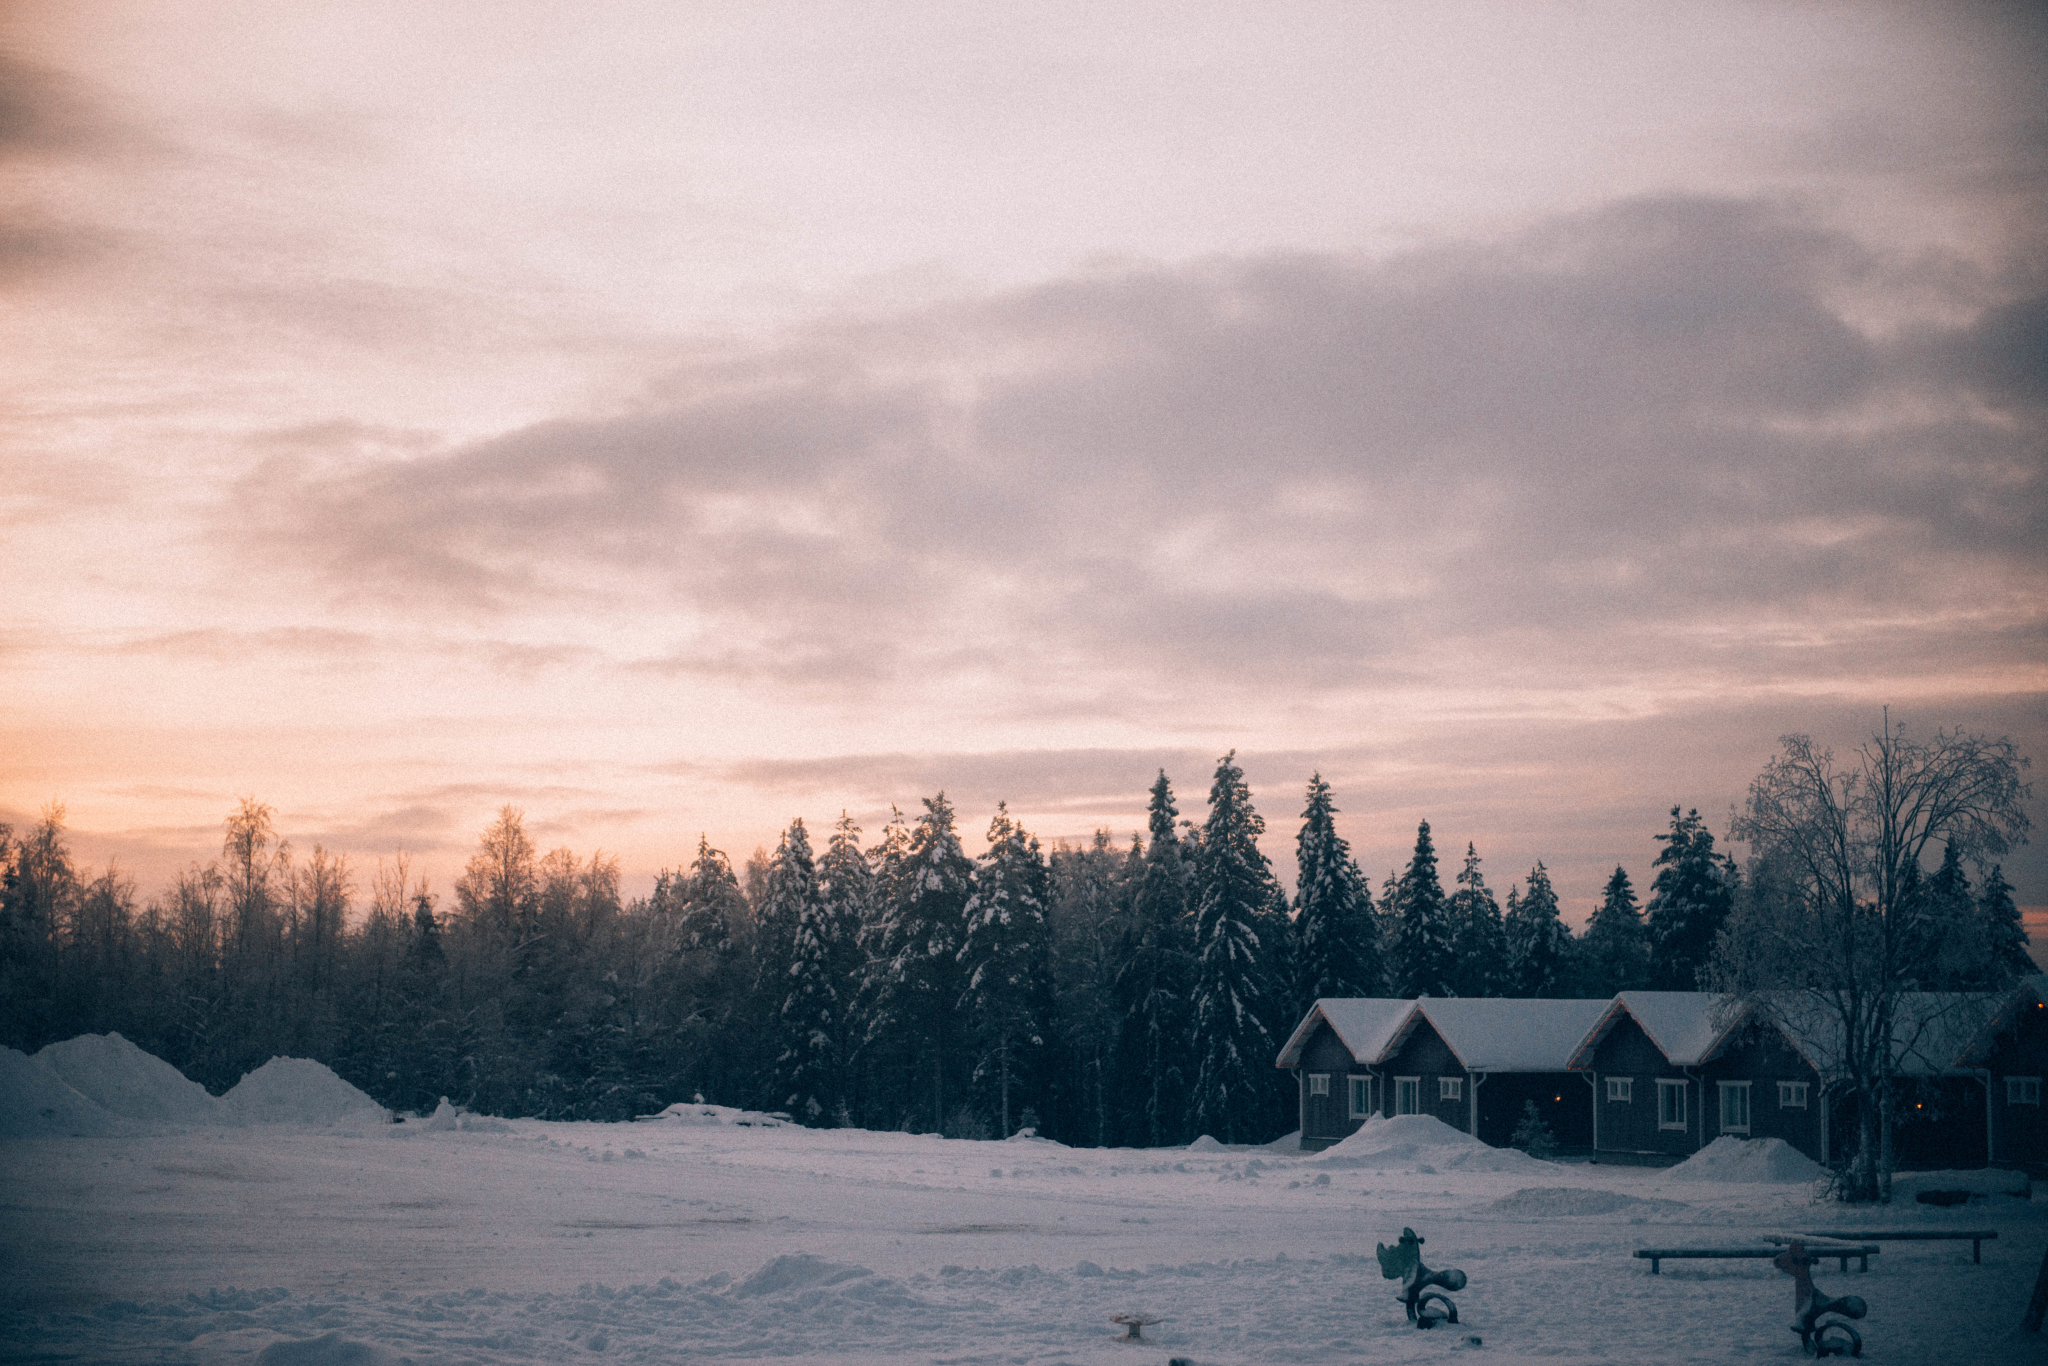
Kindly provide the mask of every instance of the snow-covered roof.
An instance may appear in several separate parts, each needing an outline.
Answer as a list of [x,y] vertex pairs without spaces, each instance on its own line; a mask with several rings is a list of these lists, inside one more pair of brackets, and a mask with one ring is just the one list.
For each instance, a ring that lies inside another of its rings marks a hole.
[[[2009,993],[1916,992],[1899,995],[1892,1021],[1893,1046],[1901,1075],[1936,1076],[1963,1067],[1974,1044],[1989,1031],[2015,998]],[[1838,1014],[1816,993],[1781,1002],[1775,1009],[1791,1042],[1824,1077],[1838,1075],[1842,1069],[1841,1025]]]
[[1986,1019],[1957,1058],[1957,1066],[1979,1066],[1995,1045],[1997,1038],[2023,1010],[2048,1009],[2048,975],[2030,974],[2020,979],[1999,1008]]
[[1281,1069],[1299,1067],[1301,1051],[1319,1023],[1327,1023],[1354,1058],[1361,1063],[1375,1062],[1414,1006],[1411,1000],[1386,998],[1318,998],[1285,1043],[1276,1062]]
[[1622,1018],[1632,1018],[1673,1066],[1694,1066],[1710,1059],[1743,1015],[1723,1008],[1724,997],[1714,993],[1656,991],[1624,991],[1608,1003],[1573,1049],[1571,1067],[1591,1068],[1594,1050]]
[[1416,1001],[1417,1014],[1428,1021],[1467,1070],[1478,1072],[1548,1072],[1568,1070],[1576,1048],[1607,1009],[1608,1002],[1595,999],[1431,998]]

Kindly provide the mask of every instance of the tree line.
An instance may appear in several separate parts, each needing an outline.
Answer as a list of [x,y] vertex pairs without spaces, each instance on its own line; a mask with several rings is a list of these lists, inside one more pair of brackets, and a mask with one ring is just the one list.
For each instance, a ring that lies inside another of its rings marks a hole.
[[[20,835],[0,825],[0,1042],[26,1050],[80,1033],[116,1030],[218,1092],[275,1054],[314,1057],[389,1107],[423,1112],[444,1095],[478,1112],[560,1119],[620,1119],[690,1097],[785,1113],[802,1122],[988,1137],[1028,1127],[1073,1145],[1165,1146],[1208,1132],[1225,1141],[1264,1141],[1291,1126],[1292,1089],[1273,1059],[1314,999],[1353,996],[1605,996],[1627,988],[1695,989],[1730,973],[1738,945],[1794,895],[1783,856],[1739,870],[1696,812],[1672,808],[1645,905],[1619,865],[1583,934],[1571,933],[1541,861],[1499,902],[1471,842],[1447,892],[1427,821],[1405,869],[1389,873],[1376,896],[1335,824],[1335,795],[1318,774],[1308,783],[1296,846],[1296,893],[1288,897],[1257,842],[1266,828],[1232,753],[1217,765],[1203,822],[1182,818],[1165,772],[1152,785],[1145,833],[1046,848],[999,804],[980,853],[969,855],[943,792],[890,819],[873,840],[843,815],[818,845],[802,818],[740,867],[701,838],[690,861],[659,873],[651,895],[622,902],[616,859],[536,849],[518,809],[501,810],[445,901],[395,859],[360,884],[350,861],[316,846],[304,859],[276,834],[272,808],[249,798],[226,818],[222,852],[144,903],[115,868],[89,879],[70,860],[59,807]],[[1968,987],[2031,968],[2011,891],[1994,865],[1973,890],[1962,866],[1966,840],[1906,893],[1929,951],[1898,956],[1923,985]]]

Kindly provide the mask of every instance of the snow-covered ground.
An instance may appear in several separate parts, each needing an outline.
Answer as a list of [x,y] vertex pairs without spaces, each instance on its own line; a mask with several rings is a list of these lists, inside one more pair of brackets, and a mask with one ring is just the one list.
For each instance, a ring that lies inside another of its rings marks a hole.
[[[1499,1362],[1741,1362],[1797,1358],[1789,1281],[1762,1262],[1673,1262],[1653,1278],[1636,1247],[1754,1243],[1767,1234],[1849,1227],[1997,1228],[1979,1266],[1966,1243],[1891,1244],[1863,1275],[1819,1268],[1822,1289],[1866,1298],[1866,1357],[1874,1361],[1975,1363],[2048,1359],[2040,1342],[2015,1331],[2048,1237],[2033,1201],[2000,1194],[1951,1210],[1909,1203],[1874,1212],[1816,1203],[1805,1181],[1702,1180],[1642,1169],[1547,1164],[1475,1146],[1433,1121],[1391,1121],[1323,1156],[1265,1149],[1083,1150],[1032,1139],[987,1142],[732,1122],[755,1117],[698,1108],[631,1125],[471,1121],[449,1109],[437,1121],[382,1125],[360,1109],[320,1124],[252,1121],[245,1105],[215,1124],[125,1120],[119,1132],[0,1140],[0,1361],[212,1362],[925,1361],[946,1363],[1401,1362],[1477,1356]],[[1407,1225],[1425,1236],[1424,1261],[1467,1271],[1460,1326],[1423,1333],[1408,1325],[1372,1253]],[[1142,1347],[1114,1342],[1113,1313],[1157,1315]],[[1775,1164],[1721,1161],[1715,1175],[1739,1177]],[[270,1086],[266,1113],[290,1113],[289,1087]]]

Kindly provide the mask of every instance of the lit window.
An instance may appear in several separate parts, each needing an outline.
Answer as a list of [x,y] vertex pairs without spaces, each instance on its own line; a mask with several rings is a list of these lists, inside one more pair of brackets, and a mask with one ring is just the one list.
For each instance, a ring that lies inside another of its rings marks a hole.
[[1360,1118],[1368,1116],[1372,1109],[1370,1101],[1370,1079],[1366,1077],[1350,1077],[1349,1082],[1349,1113],[1351,1118]]
[[1801,1081],[1777,1081],[1778,1104],[1782,1108],[1809,1108],[1809,1083]]
[[1330,1074],[1322,1073],[1316,1073],[1308,1075],[1309,1087],[1309,1094],[1313,1096],[1328,1096],[1330,1088]]
[[1419,1077],[1396,1077],[1396,1113],[1400,1115],[1411,1115],[1419,1113]]
[[1443,1077],[1440,1081],[1440,1100],[1462,1100],[1463,1078]]
[[2012,1105],[2032,1105],[2037,1106],[2041,1104],[2041,1077],[2006,1077],[2007,1104]]
[[1750,1100],[1751,1082],[1722,1082],[1718,1084],[1720,1104],[1720,1128],[1723,1133],[1748,1133],[1750,1129]]
[[1659,1129],[1677,1129],[1682,1130],[1687,1129],[1686,1082],[1681,1080],[1658,1079]]
[[1606,1097],[1609,1102],[1632,1103],[1632,1077],[1610,1077],[1606,1078]]

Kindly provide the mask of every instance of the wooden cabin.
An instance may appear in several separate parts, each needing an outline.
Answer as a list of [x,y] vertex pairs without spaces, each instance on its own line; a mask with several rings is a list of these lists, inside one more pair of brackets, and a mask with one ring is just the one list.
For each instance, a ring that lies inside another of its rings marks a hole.
[[2048,1173],[2048,1109],[2043,1109],[2042,1082],[2048,1075],[2048,978],[2037,975],[2027,978],[1955,1059],[1958,1066],[1975,1072],[1985,1088],[1986,1166],[2018,1168],[2037,1175]]
[[1507,1147],[1531,1103],[1562,1149],[1589,1149],[1592,1143],[1592,1096],[1585,1077],[1571,1071],[1570,1060],[1580,1042],[1607,1007],[1601,1000],[1506,998],[1423,998],[1416,1003],[1416,1018],[1398,1034],[1386,1061],[1378,1066],[1393,1105],[1382,1113],[1401,1113],[1402,1078],[1413,1076],[1417,1081],[1419,1113],[1431,1113],[1491,1145]]
[[1412,1001],[1381,998],[1319,998],[1286,1041],[1276,1066],[1297,1071],[1301,1148],[1312,1151],[1331,1146],[1357,1130],[1379,1105],[1377,1082],[1370,1065],[1412,1009]]

